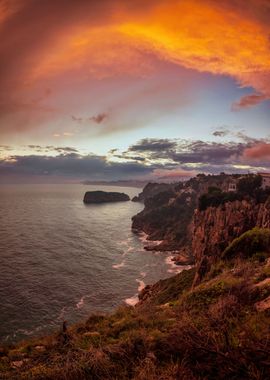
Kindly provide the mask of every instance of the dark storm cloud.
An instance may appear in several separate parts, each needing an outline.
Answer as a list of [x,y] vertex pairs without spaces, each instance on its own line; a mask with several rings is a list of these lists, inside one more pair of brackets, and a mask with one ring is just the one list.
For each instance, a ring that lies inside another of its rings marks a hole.
[[60,153],[78,153],[78,150],[74,148],[70,147],[58,147],[54,148],[54,150]]
[[179,144],[178,148],[175,152],[171,153],[171,158],[175,161],[181,163],[205,163],[222,164],[227,163],[229,159],[231,162],[236,161],[242,154],[246,146],[242,143],[236,143],[232,142],[224,143],[206,142],[198,140],[199,141],[193,141],[189,143],[184,146],[185,151],[182,150],[183,145]]
[[138,163],[124,163],[108,162],[106,157],[93,155],[82,156],[75,153],[70,153],[68,154],[60,154],[56,157],[31,155],[27,156],[17,156],[19,155],[10,156],[8,159],[0,160],[0,176],[11,176],[16,175],[28,177],[31,176],[52,176],[83,179],[108,179],[106,180],[131,178],[142,175],[149,174],[158,166],[147,167]]
[[188,141],[188,140],[175,139],[171,140],[167,139],[144,139],[133,145],[122,155],[126,157],[128,152],[139,153],[144,157],[150,159],[161,159],[168,158],[175,162],[183,164],[184,163],[224,163],[231,159],[236,159],[240,157],[243,151],[247,146],[247,144],[240,142],[241,143],[229,142],[225,143],[207,142],[199,140]]
[[[206,171],[213,172],[228,170],[228,168],[235,172],[233,165],[250,165],[254,166],[254,164],[245,153],[249,149],[258,144],[262,143],[262,140],[252,138],[246,135],[244,131],[231,133],[241,141],[239,142],[232,141],[220,143],[213,141],[189,140],[175,139],[171,140],[167,139],[144,139],[133,145],[125,152],[116,156],[124,158],[132,157],[132,154],[143,158],[149,163],[166,162],[166,165],[179,165],[186,170],[190,168],[197,170],[201,168]],[[260,162],[261,166],[266,166],[270,164],[266,162]],[[270,142],[264,138],[263,142]]]
[[218,137],[223,137],[227,136],[230,132],[229,130],[223,129],[219,129],[221,130],[217,130],[212,133],[213,136]]
[[[231,173],[244,173],[250,170],[254,171],[269,168],[269,149],[270,143],[269,139],[260,140],[251,138],[243,134],[242,141],[218,143],[213,141],[190,140],[174,139],[143,139],[122,153],[117,150],[109,151],[109,157],[121,159],[120,163],[109,161],[107,157],[90,154],[86,155],[79,154],[74,147],[61,147],[33,145],[27,147],[43,154],[39,155],[35,154],[26,156],[11,155],[0,161],[0,178],[7,180],[13,176],[22,178],[53,177],[79,180],[83,179],[104,180],[133,179],[140,177],[161,178],[165,173],[167,178],[175,178],[181,173],[190,173],[191,176],[199,172],[212,173],[226,172]],[[46,149],[50,153],[57,152],[57,156],[46,155]]]
[[41,152],[47,153],[49,152],[68,153],[78,153],[78,150],[72,147],[56,147],[51,145],[43,146],[39,145],[35,145],[31,144],[32,145],[27,145],[27,149],[28,148],[40,153]]
[[146,139],[148,138],[140,140],[137,144],[130,146],[128,151],[133,152],[158,152],[167,151],[171,149],[175,149],[177,146],[177,142],[173,140],[165,139]]
[[142,162],[146,161],[146,158],[141,156],[135,156],[129,155],[124,152],[123,152],[122,156],[121,154],[117,155],[114,154],[114,157],[117,158],[128,160],[134,161],[138,161]]

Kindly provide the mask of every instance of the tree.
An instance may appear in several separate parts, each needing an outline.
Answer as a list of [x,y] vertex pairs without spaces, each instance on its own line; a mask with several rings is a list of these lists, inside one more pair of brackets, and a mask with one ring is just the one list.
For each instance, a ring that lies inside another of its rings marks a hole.
[[254,196],[256,191],[257,190],[261,187],[262,183],[262,177],[259,175],[250,174],[240,179],[238,182],[237,190],[241,193],[249,195]]

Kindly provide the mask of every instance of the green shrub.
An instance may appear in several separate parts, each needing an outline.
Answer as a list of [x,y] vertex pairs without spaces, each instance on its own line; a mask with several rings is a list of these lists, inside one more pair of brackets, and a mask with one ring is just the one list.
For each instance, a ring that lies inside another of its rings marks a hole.
[[191,268],[193,269],[185,270],[173,277],[159,281],[160,289],[158,293],[155,297],[155,304],[162,304],[174,301],[178,299],[185,290],[189,290],[191,288],[195,274],[195,268]]
[[199,199],[199,210],[202,211],[206,210],[209,207],[217,207],[228,202],[233,202],[237,200],[239,200],[239,201],[243,199],[243,195],[239,193],[229,192],[223,192],[219,189],[217,188],[211,187],[208,189],[208,193],[201,195]]
[[269,256],[270,248],[270,229],[261,229],[256,227],[246,232],[232,242],[225,250],[222,255],[224,259],[231,259],[239,257],[245,258],[249,258],[253,257],[253,259],[259,261],[263,261]]
[[262,177],[259,175],[249,174],[240,179],[238,182],[237,188],[238,192],[249,195],[251,196],[255,194],[255,191],[261,187],[262,183]]

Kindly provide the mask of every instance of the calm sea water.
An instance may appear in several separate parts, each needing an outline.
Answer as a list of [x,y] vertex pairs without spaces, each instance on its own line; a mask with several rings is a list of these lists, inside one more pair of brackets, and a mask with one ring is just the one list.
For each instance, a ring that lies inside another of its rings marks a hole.
[[[168,254],[156,252],[148,252],[143,249],[143,239],[131,232],[131,217],[142,209],[142,204],[131,202],[114,203],[98,205],[84,205],[82,201],[85,191],[98,189],[96,187],[80,185],[1,185],[0,190],[0,252],[1,262],[0,285],[0,342],[11,342],[31,336],[36,336],[58,329],[64,319],[72,323],[87,317],[91,312],[100,311],[108,312],[123,302],[133,304],[136,300],[136,294],[143,286],[169,276],[177,270],[168,260]],[[108,191],[123,191],[132,197],[141,190],[135,188],[97,187]]]

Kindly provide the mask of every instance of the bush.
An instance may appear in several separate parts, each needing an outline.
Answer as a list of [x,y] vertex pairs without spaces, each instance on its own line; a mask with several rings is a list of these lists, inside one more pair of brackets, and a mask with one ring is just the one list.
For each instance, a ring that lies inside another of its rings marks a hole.
[[270,229],[261,229],[257,227],[253,229],[246,232],[236,239],[227,247],[223,253],[223,259],[230,259],[239,257],[246,258],[252,258],[250,257],[256,258],[260,261],[262,261],[269,256],[270,248]]
[[223,192],[219,189],[214,187],[210,187],[208,190],[208,193],[202,195],[199,199],[199,210],[202,211],[206,210],[209,207],[217,207],[228,202],[232,202],[237,200],[241,200],[243,199],[243,195],[239,193],[229,192]]
[[261,187],[262,183],[262,177],[259,175],[250,174],[246,176],[245,176],[239,180],[237,187],[238,192],[242,193],[247,195],[254,196],[256,191],[257,190]]

